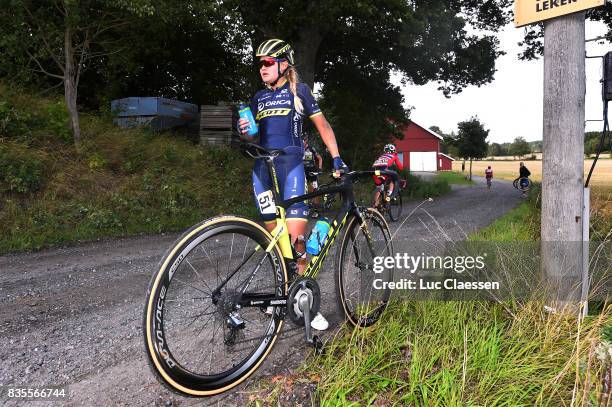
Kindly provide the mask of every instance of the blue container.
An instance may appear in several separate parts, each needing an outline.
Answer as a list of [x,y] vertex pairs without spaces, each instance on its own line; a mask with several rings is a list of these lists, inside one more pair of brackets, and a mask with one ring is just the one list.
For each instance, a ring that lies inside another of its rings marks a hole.
[[327,238],[327,235],[330,229],[330,224],[327,218],[323,217],[315,225],[312,231],[306,244],[306,250],[308,254],[314,255],[318,255],[323,247]]
[[247,135],[250,137],[254,137],[258,132],[258,128],[252,113],[250,107],[244,104],[240,104],[238,109],[239,117],[245,119],[249,121],[249,125]]
[[115,117],[112,122],[122,127],[148,126],[156,130],[163,130],[179,126],[185,125],[192,121],[197,119],[198,113],[198,109],[197,105],[164,98],[154,97],[130,97],[128,98],[113,100],[111,103],[111,109]]

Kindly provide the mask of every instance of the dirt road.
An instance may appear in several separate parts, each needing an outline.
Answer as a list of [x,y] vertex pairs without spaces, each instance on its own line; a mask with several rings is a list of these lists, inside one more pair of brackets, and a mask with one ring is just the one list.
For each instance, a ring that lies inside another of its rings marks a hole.
[[[21,405],[23,401],[6,397],[8,387],[35,388],[54,386],[67,386],[67,397],[55,402],[34,402],[27,405],[122,405],[139,406],[162,405],[243,405],[245,395],[237,391],[213,399],[199,400],[174,395],[157,383],[148,368],[144,352],[141,323],[145,292],[151,275],[166,248],[176,239],[176,234],[121,239],[0,257],[0,359],[4,362],[0,368],[0,383],[3,387],[0,400],[7,405]],[[397,237],[414,239],[462,239],[465,235],[490,223],[522,201],[520,195],[508,182],[496,182],[492,191],[487,191],[481,178],[475,186],[455,186],[450,194],[424,204],[400,227]],[[303,340],[303,331],[294,329],[288,322],[282,338],[277,344],[270,357],[253,378],[279,373],[298,366],[301,358],[310,353]],[[331,270],[329,265],[321,271],[319,282],[323,295],[322,312],[329,318],[332,328],[338,327],[340,317],[336,313]],[[404,206],[404,215],[408,214],[420,203],[412,202]],[[333,334],[331,328],[325,336]]]

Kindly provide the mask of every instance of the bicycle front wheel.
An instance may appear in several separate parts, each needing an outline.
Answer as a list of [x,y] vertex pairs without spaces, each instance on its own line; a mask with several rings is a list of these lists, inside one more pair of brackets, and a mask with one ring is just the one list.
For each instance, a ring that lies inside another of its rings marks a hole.
[[271,242],[269,234],[255,222],[235,216],[222,216],[205,221],[186,232],[166,254],[151,281],[147,295],[143,325],[146,350],[150,366],[160,382],[174,391],[191,396],[211,396],[230,389],[243,381],[255,371],[271,350],[282,325],[281,310],[276,306],[271,314],[257,307],[241,306],[241,300],[245,295],[256,294],[287,296],[287,272],[280,249],[276,246],[267,254],[265,250]]
[[394,256],[389,227],[382,214],[374,209],[368,208],[362,210],[363,221],[357,216],[353,216],[349,222],[342,237],[339,249],[336,256],[335,279],[338,307],[345,316],[347,322],[353,326],[361,328],[371,326],[379,319],[386,307],[391,293],[387,283],[393,280],[393,268],[375,267],[376,257]]

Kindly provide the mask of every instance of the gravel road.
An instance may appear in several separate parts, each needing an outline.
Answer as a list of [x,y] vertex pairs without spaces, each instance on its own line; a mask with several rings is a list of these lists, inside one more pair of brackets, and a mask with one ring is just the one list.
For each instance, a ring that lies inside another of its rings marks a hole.
[[[206,400],[187,398],[172,394],[156,382],[147,365],[143,344],[141,322],[145,292],[151,275],[163,253],[178,236],[173,234],[119,239],[31,253],[0,256],[0,360],[5,361],[0,368],[0,383],[3,387],[0,402],[6,405],[22,405],[24,400],[6,398],[8,387],[33,388],[67,385],[67,397],[56,401],[35,401],[27,405],[97,405],[163,406],[204,405],[244,405],[246,395],[238,391]],[[475,177],[477,184],[473,186],[453,186],[453,191],[447,195],[421,205],[397,232],[397,237],[407,239],[461,239],[473,231],[488,225],[520,202],[522,198],[509,182],[495,181],[492,191],[487,191],[482,178]],[[303,340],[303,332],[287,323],[282,337],[266,362],[253,377],[283,373],[299,366],[299,360],[310,353]],[[322,293],[322,312],[329,318],[332,328],[339,326],[340,317],[336,312],[331,267],[329,261],[318,277]],[[404,206],[404,215],[408,215],[420,202],[410,202]],[[395,232],[401,221],[391,225]],[[324,336],[329,337],[335,329],[331,329]]]

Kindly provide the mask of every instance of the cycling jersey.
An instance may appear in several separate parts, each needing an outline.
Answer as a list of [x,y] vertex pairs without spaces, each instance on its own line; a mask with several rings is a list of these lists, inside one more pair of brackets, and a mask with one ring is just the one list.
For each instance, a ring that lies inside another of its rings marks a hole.
[[[399,159],[397,153],[384,153],[376,159],[372,166],[376,169],[381,170],[385,170],[389,167],[395,164],[401,172],[403,165]],[[379,176],[377,175],[373,175],[373,179],[375,183],[375,185],[380,186],[387,181],[388,176],[384,175]]]
[[[274,158],[274,165],[279,184],[280,194],[284,200],[300,195],[305,194],[305,175],[303,159],[304,150],[301,138],[303,119],[307,117],[312,117],[322,113],[308,85],[301,83],[297,83],[297,92],[303,107],[303,115],[296,111],[294,104],[294,96],[290,90],[288,81],[276,89],[265,89],[257,92],[251,101],[251,109],[259,128],[260,145],[268,149],[282,149],[286,154]],[[255,195],[255,201],[263,220],[268,221],[275,219],[275,211],[268,204],[271,199],[271,192],[273,184],[265,164],[262,160],[257,160],[254,167],[252,176]],[[285,217],[306,219],[308,214],[308,206],[304,201],[289,206]]]
[[301,150],[303,146],[301,139],[303,121],[305,117],[312,117],[322,113],[308,85],[301,83],[297,83],[297,94],[303,104],[303,114],[298,113],[294,106],[294,96],[289,89],[289,82],[287,82],[276,89],[264,89],[256,93],[251,102],[251,109],[259,128],[260,144],[264,147],[270,149],[284,149],[289,153],[301,153],[287,147],[297,147]]
[[384,153],[376,159],[372,166],[378,169],[382,168],[385,169],[395,164],[401,172],[403,170],[403,166],[396,153]]
[[488,179],[493,177],[493,170],[491,169],[486,169],[485,171],[485,175],[487,179]]

